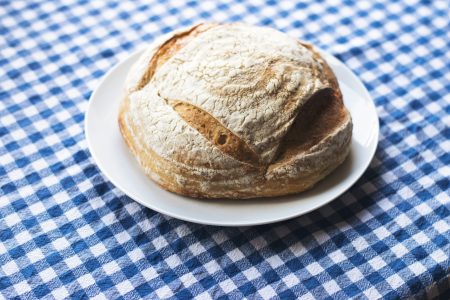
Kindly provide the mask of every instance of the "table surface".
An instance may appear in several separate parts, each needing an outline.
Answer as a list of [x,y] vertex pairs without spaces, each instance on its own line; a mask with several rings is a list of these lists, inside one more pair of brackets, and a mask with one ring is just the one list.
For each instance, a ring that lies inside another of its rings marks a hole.
[[[291,1],[167,1],[101,1],[70,0],[66,1],[0,1],[0,298],[117,298],[233,298],[316,298],[320,299],[438,297],[450,299],[450,128],[450,7],[448,1],[309,1],[295,4]],[[309,214],[281,223],[251,227],[229,228],[199,225],[170,218],[137,204],[108,182],[95,165],[86,145],[83,123],[89,97],[103,75],[116,63],[161,34],[203,20],[224,22],[237,21],[270,26],[311,42],[333,54],[347,65],[362,79],[375,101],[381,128],[378,150],[367,172],[349,191],[331,203]]]

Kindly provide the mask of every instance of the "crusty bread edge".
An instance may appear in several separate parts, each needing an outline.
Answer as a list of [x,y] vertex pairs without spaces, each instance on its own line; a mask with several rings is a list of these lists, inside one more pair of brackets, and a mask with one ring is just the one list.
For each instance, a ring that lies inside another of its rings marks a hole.
[[[346,121],[333,133],[316,146],[316,151],[307,154],[300,158],[303,164],[310,164],[318,160],[328,160],[329,162],[326,166],[312,170],[312,172],[305,172],[302,176],[292,177],[282,173],[278,176],[274,175],[264,174],[260,177],[255,177],[255,182],[238,190],[231,187],[218,190],[207,190],[202,188],[201,182],[195,179],[191,179],[188,185],[180,184],[175,175],[180,175],[189,179],[189,174],[178,168],[168,161],[162,158],[149,148],[141,144],[139,139],[133,138],[137,129],[128,116],[129,112],[129,99],[125,98],[121,105],[119,115],[119,127],[124,140],[131,152],[143,169],[146,175],[160,186],[168,191],[187,196],[198,198],[237,198],[242,199],[260,197],[269,197],[293,194],[308,190],[338,167],[346,158],[350,150],[352,126],[351,119],[349,115]],[[331,148],[329,145],[335,145]]]

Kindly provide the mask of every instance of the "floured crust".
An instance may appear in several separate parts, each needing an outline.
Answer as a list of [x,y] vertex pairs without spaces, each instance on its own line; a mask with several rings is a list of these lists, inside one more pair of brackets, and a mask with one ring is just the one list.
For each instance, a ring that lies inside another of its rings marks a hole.
[[240,24],[201,24],[164,37],[149,47],[130,71],[126,85],[127,96],[122,102],[119,117],[120,130],[127,144],[149,177],[167,190],[188,196],[208,198],[249,198],[290,194],[307,190],[341,164],[349,152],[352,128],[350,115],[343,105],[342,98],[336,78],[327,64],[313,48],[273,29],[256,27]]

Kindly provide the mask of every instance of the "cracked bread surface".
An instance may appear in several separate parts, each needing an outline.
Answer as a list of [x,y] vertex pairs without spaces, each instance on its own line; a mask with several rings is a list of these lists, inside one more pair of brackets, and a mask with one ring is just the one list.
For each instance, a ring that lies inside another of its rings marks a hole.
[[273,29],[242,24],[200,24],[170,34],[154,42],[141,56],[129,72],[126,84],[126,98],[122,101],[119,116],[119,124],[123,138],[149,177],[167,190],[189,196],[207,198],[247,198],[282,195],[300,192],[310,188],[342,163],[349,152],[352,128],[351,118],[343,103],[337,80],[327,64],[312,46],[299,41]]

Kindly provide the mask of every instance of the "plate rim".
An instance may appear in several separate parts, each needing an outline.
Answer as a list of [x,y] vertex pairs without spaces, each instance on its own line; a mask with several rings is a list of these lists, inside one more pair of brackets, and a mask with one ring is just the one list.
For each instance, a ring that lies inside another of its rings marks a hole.
[[[379,118],[374,101],[364,84],[349,67],[329,52],[315,46],[328,63],[328,59],[334,60],[344,67],[348,74],[352,77],[352,81],[356,81],[361,87],[365,97],[370,100],[368,103],[374,112],[376,121],[374,125],[375,135],[373,138],[375,141],[372,147],[370,148],[371,152],[364,164],[359,171],[352,183],[338,191],[335,195],[324,201],[319,201],[314,205],[301,211],[285,215],[281,217],[263,220],[243,222],[233,222],[225,223],[220,221],[216,222],[185,216],[162,209],[157,206],[148,203],[140,199],[133,197],[133,193],[106,172],[102,163],[92,145],[89,131],[90,117],[93,104],[101,87],[110,76],[119,68],[130,60],[144,52],[146,48],[141,48],[136,50],[126,57],[120,60],[101,77],[89,98],[84,120],[84,131],[87,147],[91,155],[94,162],[105,178],[109,181],[124,194],[140,204],[157,212],[177,219],[198,224],[229,227],[250,226],[269,224],[287,220],[304,215],[328,204],[339,197],[351,188],[361,177],[366,171],[373,159],[378,148],[380,131]],[[182,196],[173,193],[177,198]],[[143,174],[149,180],[147,176]],[[195,198],[189,197],[195,200]]]

